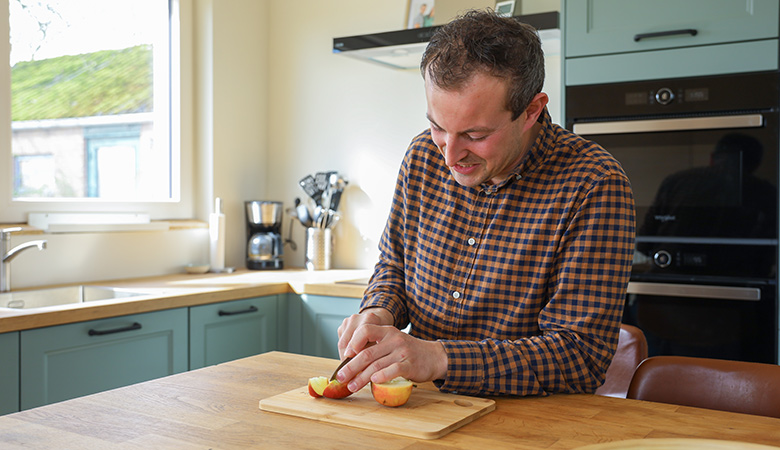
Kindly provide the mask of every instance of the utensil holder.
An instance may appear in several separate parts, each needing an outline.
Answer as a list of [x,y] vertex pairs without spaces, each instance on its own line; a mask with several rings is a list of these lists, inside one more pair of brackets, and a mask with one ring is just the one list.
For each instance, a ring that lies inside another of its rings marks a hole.
[[320,228],[310,227],[306,229],[305,266],[309,271],[320,270],[329,270],[331,266],[334,243],[334,237],[330,228]]

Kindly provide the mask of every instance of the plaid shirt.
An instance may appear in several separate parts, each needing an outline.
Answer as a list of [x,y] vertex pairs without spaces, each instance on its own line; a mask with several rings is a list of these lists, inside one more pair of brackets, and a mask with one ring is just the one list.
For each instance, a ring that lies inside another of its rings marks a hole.
[[602,382],[616,347],[634,246],[635,214],[632,190],[622,167],[603,148],[551,123],[545,110],[542,129],[527,157],[503,183],[472,188],[460,186],[452,177],[427,129],[412,141],[402,163],[388,221],[379,245],[380,257],[360,308],[384,307],[394,315],[396,328],[411,325],[411,336],[442,342],[448,357],[447,379],[435,381],[442,391],[484,395],[544,395],[557,392],[593,392]]

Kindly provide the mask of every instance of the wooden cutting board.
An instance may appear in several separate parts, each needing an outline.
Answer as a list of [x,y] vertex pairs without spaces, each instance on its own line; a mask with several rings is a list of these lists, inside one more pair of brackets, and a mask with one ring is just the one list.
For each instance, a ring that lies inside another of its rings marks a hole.
[[388,407],[381,405],[374,400],[369,388],[367,387],[344,399],[313,398],[308,392],[308,387],[304,386],[260,401],[260,410],[285,414],[365,429],[424,439],[436,439],[495,410],[495,400],[452,394],[447,394],[431,390],[415,388],[406,404],[398,407]]

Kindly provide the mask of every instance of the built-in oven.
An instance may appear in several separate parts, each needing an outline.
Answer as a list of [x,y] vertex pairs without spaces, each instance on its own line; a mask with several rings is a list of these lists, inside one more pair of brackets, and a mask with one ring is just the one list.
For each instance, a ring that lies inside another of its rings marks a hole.
[[619,160],[631,181],[637,208],[637,241],[623,322],[639,326],[647,336],[651,355],[668,354],[778,363],[778,338],[777,265],[778,255],[778,171],[780,144],[779,77],[777,72],[754,73],[566,87],[567,128],[601,145]]

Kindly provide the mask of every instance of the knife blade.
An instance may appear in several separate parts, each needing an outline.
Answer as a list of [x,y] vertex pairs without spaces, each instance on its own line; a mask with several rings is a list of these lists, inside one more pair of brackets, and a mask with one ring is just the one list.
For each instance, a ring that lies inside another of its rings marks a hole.
[[[340,363],[330,378],[329,381],[335,380],[338,372],[342,368],[350,361],[352,360],[352,357],[348,357],[343,360]],[[368,342],[364,348],[364,350],[376,344],[376,342]]]
[[329,380],[330,381],[331,381],[335,380],[338,372],[353,358],[349,357],[348,357],[341,361],[341,362],[333,373]]

